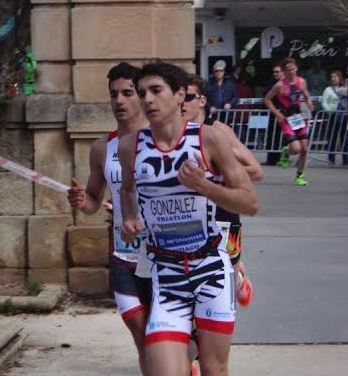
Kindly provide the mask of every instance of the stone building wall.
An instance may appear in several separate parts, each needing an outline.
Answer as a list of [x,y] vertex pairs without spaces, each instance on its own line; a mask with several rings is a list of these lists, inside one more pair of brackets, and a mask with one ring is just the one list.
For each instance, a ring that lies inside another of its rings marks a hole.
[[[191,2],[175,0],[102,0],[32,0],[31,27],[32,48],[38,64],[37,94],[26,98],[18,97],[14,99],[0,119],[0,154],[25,166],[36,170],[68,185],[72,176],[85,184],[89,173],[88,158],[91,142],[117,127],[109,105],[106,75],[111,66],[123,60],[138,65],[151,58],[160,58],[192,70],[192,61],[194,54],[194,15]],[[23,280],[27,278],[41,282],[68,283],[71,292],[90,294],[103,294],[109,290],[109,276],[107,266],[108,232],[106,223],[107,215],[102,211],[94,216],[87,216],[80,212],[71,212],[66,199],[66,195],[29,182],[3,169],[0,173],[0,282]]]

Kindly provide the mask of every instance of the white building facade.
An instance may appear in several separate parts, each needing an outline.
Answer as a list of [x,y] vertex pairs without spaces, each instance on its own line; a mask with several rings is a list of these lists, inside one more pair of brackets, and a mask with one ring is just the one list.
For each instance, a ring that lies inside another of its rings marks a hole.
[[348,63],[348,27],[344,28],[334,16],[325,1],[315,0],[304,0],[300,1],[292,0],[261,0],[257,1],[239,0],[198,0],[195,4],[196,10],[196,59],[197,73],[207,78],[215,61],[223,58],[227,64],[227,70],[231,70],[233,65],[237,64],[242,66],[257,94],[261,92],[264,86],[270,78],[272,65],[288,55],[296,58],[302,75],[315,64],[319,64],[326,73],[333,69],[344,69]]

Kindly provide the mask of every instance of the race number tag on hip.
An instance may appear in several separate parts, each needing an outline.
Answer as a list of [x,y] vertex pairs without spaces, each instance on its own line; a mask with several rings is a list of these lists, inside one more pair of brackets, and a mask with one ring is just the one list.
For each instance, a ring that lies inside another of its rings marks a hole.
[[226,248],[228,239],[229,232],[230,226],[230,222],[216,221],[216,223],[219,228],[222,239],[220,243],[220,247]]
[[116,224],[114,233],[115,235],[115,249],[116,253],[129,254],[138,254],[140,251],[142,244],[146,240],[147,236],[146,232],[144,231],[143,231],[130,243],[123,241],[121,237],[121,227],[117,225]]
[[290,126],[292,129],[293,130],[297,130],[306,127],[306,123],[304,118],[302,114],[295,114],[287,118],[287,121]]

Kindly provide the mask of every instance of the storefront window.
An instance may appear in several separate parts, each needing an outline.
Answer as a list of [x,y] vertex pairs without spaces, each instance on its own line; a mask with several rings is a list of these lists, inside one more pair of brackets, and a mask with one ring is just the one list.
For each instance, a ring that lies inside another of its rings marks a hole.
[[341,69],[345,75],[345,67],[348,61],[348,42],[347,33],[321,28],[278,28],[272,27],[268,28],[236,28],[236,41],[238,62],[255,74],[249,77],[250,83],[257,86],[263,86],[267,84],[271,74],[271,68],[273,64],[288,56],[294,57],[297,61],[301,75],[306,76],[306,72],[314,66],[320,64],[321,68],[328,74],[332,69]]

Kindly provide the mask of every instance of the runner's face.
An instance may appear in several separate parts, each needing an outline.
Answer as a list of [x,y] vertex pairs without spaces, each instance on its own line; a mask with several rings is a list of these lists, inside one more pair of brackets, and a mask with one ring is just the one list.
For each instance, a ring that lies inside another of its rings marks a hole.
[[183,88],[181,88],[175,93],[173,93],[169,85],[159,76],[147,76],[139,80],[138,93],[145,115],[152,125],[163,125],[168,122],[170,122],[177,113],[181,111],[181,106],[184,100],[185,92]]
[[140,101],[133,82],[131,79],[120,78],[115,80],[110,83],[110,98],[112,110],[115,117],[119,122],[131,121],[141,114],[142,109],[141,108]]
[[203,110],[206,103],[206,98],[199,94],[198,88],[194,85],[189,85],[186,94],[184,102],[182,106],[182,113],[185,120],[194,122],[199,120],[200,115],[201,115]]
[[287,64],[284,70],[284,74],[288,80],[291,80],[295,78],[297,73],[297,68],[296,64],[290,63],[288,64]]

